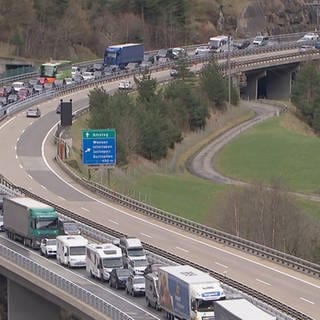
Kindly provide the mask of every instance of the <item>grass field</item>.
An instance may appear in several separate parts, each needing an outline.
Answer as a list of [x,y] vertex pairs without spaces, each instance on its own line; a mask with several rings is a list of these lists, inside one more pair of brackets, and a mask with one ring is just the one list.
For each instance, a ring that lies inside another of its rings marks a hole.
[[254,182],[257,181],[269,182],[274,178],[279,179],[291,190],[306,193],[320,193],[320,172],[319,168],[320,158],[320,139],[314,135],[312,136],[307,135],[282,125],[283,116],[278,118],[274,118],[246,132],[225,147],[222,152],[218,155],[214,163],[221,173],[222,172],[227,175],[241,180]]

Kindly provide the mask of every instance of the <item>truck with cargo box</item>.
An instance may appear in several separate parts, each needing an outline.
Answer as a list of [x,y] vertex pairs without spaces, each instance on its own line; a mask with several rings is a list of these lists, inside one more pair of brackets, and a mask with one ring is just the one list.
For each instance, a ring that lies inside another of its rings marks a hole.
[[218,301],[215,304],[215,320],[258,320],[256,319],[263,320],[276,320],[276,316],[273,316],[266,312],[260,309],[245,299],[230,299],[232,300]]
[[43,203],[27,197],[17,197],[9,198],[5,197],[3,203],[4,228],[10,239],[22,241],[25,246],[29,246],[33,248],[39,248],[40,246],[41,239],[46,238],[55,238],[58,234],[58,215],[55,209],[52,207]]
[[222,287],[219,281],[208,274],[203,272],[188,265],[179,265],[177,266],[172,266],[160,267],[158,270],[158,283],[160,306],[166,313],[168,319],[203,320],[214,320],[214,302],[218,300],[225,299],[225,295]]
[[141,64],[144,58],[144,45],[139,43],[128,43],[126,44],[122,44],[109,46],[105,48],[104,59],[104,65],[107,67],[116,66],[120,68],[120,69],[124,69],[129,63],[134,63]]

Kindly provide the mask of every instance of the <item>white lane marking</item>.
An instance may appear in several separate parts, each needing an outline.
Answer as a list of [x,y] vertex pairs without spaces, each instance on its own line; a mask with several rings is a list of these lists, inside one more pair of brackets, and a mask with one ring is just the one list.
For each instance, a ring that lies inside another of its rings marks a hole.
[[[17,146],[15,144],[14,148],[16,152],[17,149]],[[17,155],[16,156],[17,158]]]
[[180,247],[177,247],[175,248],[184,252],[188,253],[189,251],[185,249]]
[[215,262],[215,264],[222,267],[227,269],[229,267],[225,265],[218,262]]
[[16,140],[17,144],[18,143],[20,139],[20,135]]
[[257,281],[261,283],[266,285],[270,286],[272,285],[262,280],[256,278],[256,282]]
[[25,130],[24,128],[22,131],[22,135],[25,131]]
[[65,201],[65,198],[61,197],[63,196],[58,196],[59,199],[60,197],[60,199]]
[[90,212],[90,210],[84,207],[81,207],[81,209],[83,209],[85,211]]
[[109,219],[107,220],[114,224],[119,225],[119,223],[113,220]]
[[313,305],[315,304],[315,303],[309,300],[302,297],[299,298],[304,301]]
[[6,122],[2,125],[0,127],[0,131],[2,129],[16,118],[16,116],[13,117]]
[[[61,269],[63,273],[66,272],[78,277],[92,284],[122,300],[140,310],[157,320],[161,320],[162,318],[163,317],[160,318],[155,315],[154,315],[147,310],[119,295],[113,290],[109,288],[91,280],[91,279],[81,275],[58,263],[46,258],[41,256],[40,254],[38,255],[32,250],[29,249],[21,244],[17,243],[16,241],[10,240],[6,238],[6,240],[7,240],[24,249],[30,252],[36,254],[37,258],[42,259],[51,264]],[[92,291],[87,290],[89,289],[85,289],[89,292],[94,296],[97,297],[101,299],[101,297],[99,297]],[[115,309],[119,310],[120,309],[108,302],[108,304],[112,305]],[[129,318],[129,313],[128,316]]]
[[30,179],[33,179],[33,177],[29,174],[27,174]]
[[18,155],[16,154],[15,158],[18,159]]
[[19,164],[19,166],[22,170],[23,168],[22,164]]
[[144,233],[139,233],[142,235],[148,238],[153,238],[149,235]]
[[46,190],[48,189],[43,185],[41,185],[42,188]]
[[156,228],[170,233],[189,240],[207,247],[212,248],[219,251],[229,255],[251,263],[260,267],[274,272],[303,283],[310,286],[320,289],[320,285],[317,285],[297,277],[263,264],[240,255],[215,246],[211,244],[202,241],[191,237],[186,235],[181,234],[177,231],[171,230],[165,227],[163,227],[157,224],[137,216],[135,216],[127,212],[95,198],[87,194],[74,186],[60,176],[49,164],[45,157],[44,150],[44,146],[46,141],[51,133],[55,128],[59,122],[57,122],[48,132],[45,137],[42,143],[41,150],[43,160],[50,171],[59,179],[73,189],[92,200],[97,202],[104,206],[112,209],[117,212],[121,213],[121,215],[126,215],[132,218],[147,224],[151,225]]

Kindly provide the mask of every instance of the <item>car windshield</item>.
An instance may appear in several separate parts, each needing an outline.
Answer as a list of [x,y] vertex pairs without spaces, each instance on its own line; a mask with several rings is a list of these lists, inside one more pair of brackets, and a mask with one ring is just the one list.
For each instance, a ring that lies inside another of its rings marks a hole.
[[55,219],[39,218],[37,219],[36,220],[36,229],[57,229],[58,225],[58,221],[59,220]]
[[70,253],[71,257],[73,254],[73,256],[78,255],[85,255],[85,251],[86,247],[84,246],[76,246],[74,247],[70,247]]
[[128,277],[130,273],[131,272],[127,269],[117,269],[117,273],[118,277]]
[[261,36],[259,36],[255,38],[254,41],[261,42],[263,39],[263,37]]
[[145,281],[144,277],[134,277],[133,279],[133,283],[138,284],[144,284],[145,282]]
[[198,304],[198,310],[202,312],[209,311],[215,310],[214,309],[214,301],[212,300],[204,301],[206,300],[199,300],[201,299],[197,300]]
[[118,257],[120,258],[104,258],[103,261],[103,267],[108,268],[119,268],[123,266],[122,259],[122,257]]
[[147,260],[135,260],[134,262],[134,266],[137,267],[144,267],[145,265],[145,268],[148,264]]
[[56,239],[47,239],[46,244],[47,245],[53,246],[56,245]]
[[132,248],[130,249],[131,248],[127,249],[129,257],[130,256],[135,256],[133,257],[144,256],[145,254],[143,248]]
[[64,222],[63,225],[64,229],[68,231],[78,231],[79,229],[78,225],[76,223],[72,222]]

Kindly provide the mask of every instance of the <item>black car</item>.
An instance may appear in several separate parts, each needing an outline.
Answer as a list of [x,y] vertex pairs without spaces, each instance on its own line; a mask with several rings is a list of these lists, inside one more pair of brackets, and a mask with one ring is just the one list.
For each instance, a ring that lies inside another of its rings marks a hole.
[[80,235],[81,233],[81,231],[78,224],[75,221],[71,220],[65,220],[59,219],[58,222],[59,235]]
[[130,271],[127,269],[113,269],[111,272],[109,281],[110,287],[114,287],[117,289],[125,289],[127,280],[130,274]]

